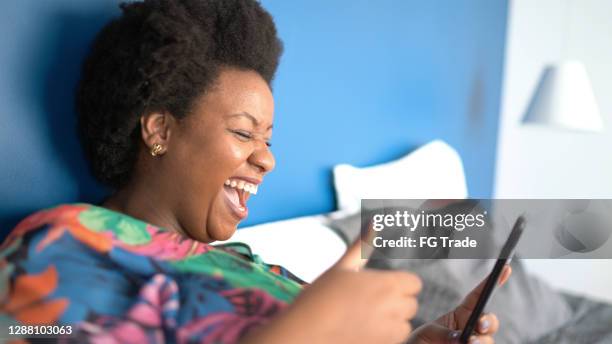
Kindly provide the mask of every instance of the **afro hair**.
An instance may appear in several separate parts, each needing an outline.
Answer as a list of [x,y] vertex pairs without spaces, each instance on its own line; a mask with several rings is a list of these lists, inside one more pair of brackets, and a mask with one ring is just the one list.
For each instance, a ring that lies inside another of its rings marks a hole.
[[84,63],[76,92],[76,109],[78,116],[78,130],[83,150],[94,177],[111,188],[119,189],[129,181],[138,154],[140,135],[140,116],[155,111],[166,111],[180,119],[188,114],[196,99],[207,91],[215,81],[222,66],[256,71],[270,86],[282,53],[282,45],[271,17],[256,0],[146,0],[142,2],[125,3],[120,5],[123,15],[109,23],[98,34]]

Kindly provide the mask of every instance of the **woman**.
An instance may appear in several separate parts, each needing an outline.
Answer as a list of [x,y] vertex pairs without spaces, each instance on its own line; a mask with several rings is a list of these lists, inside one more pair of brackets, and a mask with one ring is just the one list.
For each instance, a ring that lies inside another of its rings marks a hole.
[[[118,342],[151,342],[340,343],[344,342],[393,343],[407,340],[413,343],[443,343],[456,339],[478,297],[478,287],[459,307],[434,322],[412,331],[409,321],[416,313],[420,279],[410,273],[363,270],[357,242],[336,265],[308,287],[283,268],[264,264],[243,245],[213,247],[209,243],[230,238],[241,220],[248,215],[247,202],[276,164],[270,149],[274,105],[270,86],[283,48],[270,15],[254,0],[149,0],[122,6],[123,16],[109,23],[97,37],[85,62],[77,92],[80,138],[94,176],[115,191],[101,206],[83,204],[63,205],[31,215],[14,229],[2,246],[2,274],[5,287],[1,304],[6,324],[37,325],[50,324],[66,326],[67,340]],[[489,343],[498,326],[495,315],[484,315],[472,342]],[[42,333],[42,327],[36,327],[28,333]]]

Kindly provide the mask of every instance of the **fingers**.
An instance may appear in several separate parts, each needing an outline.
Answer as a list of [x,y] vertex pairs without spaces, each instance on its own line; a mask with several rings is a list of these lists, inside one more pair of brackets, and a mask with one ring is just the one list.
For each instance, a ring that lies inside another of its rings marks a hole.
[[494,340],[492,336],[488,335],[479,335],[477,336],[471,336],[468,343],[471,344],[494,344],[495,341]]
[[344,254],[335,265],[336,267],[349,270],[359,270],[366,265],[368,260],[366,258],[362,258],[361,247],[361,240],[357,239],[347,250]]
[[[488,275],[484,280],[479,283],[479,285],[470,292],[463,301],[459,307],[470,312],[474,309],[479,298],[483,291],[488,278]],[[505,265],[498,281],[498,286],[504,285],[509,278],[512,271],[510,265]]]
[[[459,340],[461,332],[460,331],[452,330],[447,327],[437,323],[429,323],[416,329],[414,333],[411,336],[407,343],[410,344],[453,344],[459,344]],[[492,335],[487,335],[482,334],[478,335],[470,336],[468,343],[473,344],[493,344],[494,342]]]
[[[380,301],[384,302],[383,306],[386,310],[383,314],[388,314],[389,318],[386,318],[388,322],[394,325],[386,329],[392,337],[390,342],[399,343],[404,343],[412,331],[412,327],[410,322],[416,315],[418,311],[418,298],[414,295],[407,297],[402,295],[403,291],[397,288],[397,284],[392,284],[393,288],[384,294],[391,295],[395,294],[396,296],[392,298],[388,298]],[[410,281],[408,287],[419,282],[415,282],[414,278],[410,277],[409,273],[407,280],[404,276],[397,276],[405,281]],[[378,279],[384,278],[384,272],[380,272]],[[369,273],[369,272],[364,271],[359,273]]]
[[408,338],[412,332],[412,326],[407,320],[406,322],[400,324],[400,325],[396,326],[389,332],[390,338],[389,337],[389,342],[394,343],[404,343],[407,337]]
[[390,305],[393,309],[394,315],[404,320],[409,321],[415,317],[418,311],[419,306],[418,301],[416,297],[407,297],[409,298],[404,298],[400,300],[397,300]]
[[487,313],[482,315],[479,321],[477,328],[477,332],[480,334],[487,334],[491,335],[497,332],[499,328],[499,321],[495,314]]
[[371,223],[370,222],[366,234],[361,236],[352,243],[344,254],[334,266],[344,269],[356,271],[361,270],[366,265],[373,250],[369,244],[370,240],[374,234]]
[[[467,313],[465,318],[469,317],[469,315],[473,310],[484,289],[488,276],[476,286],[463,300],[457,309],[463,311]],[[461,327],[465,326],[461,322]]]
[[422,282],[420,278],[415,274],[410,273],[401,271],[396,271],[392,272],[386,271],[385,272],[381,272],[384,277],[381,276],[381,278],[386,278],[390,279],[390,284],[397,286],[402,294],[406,296],[413,296],[418,294],[422,289]]
[[504,285],[509,278],[512,272],[512,269],[510,265],[506,265],[503,270],[498,281],[498,286],[500,286]]
[[407,342],[410,344],[421,344],[425,343],[430,344],[436,343],[437,344],[442,344],[459,343],[460,331],[454,331],[445,326],[435,323],[429,323],[416,329],[410,340]]

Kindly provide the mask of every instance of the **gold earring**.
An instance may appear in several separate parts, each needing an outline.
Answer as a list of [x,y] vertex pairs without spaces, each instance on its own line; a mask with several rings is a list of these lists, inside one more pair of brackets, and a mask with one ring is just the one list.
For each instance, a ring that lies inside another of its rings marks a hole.
[[155,144],[154,144],[150,151],[150,154],[154,157],[160,155],[161,151],[162,151],[163,147],[161,144],[157,143]]

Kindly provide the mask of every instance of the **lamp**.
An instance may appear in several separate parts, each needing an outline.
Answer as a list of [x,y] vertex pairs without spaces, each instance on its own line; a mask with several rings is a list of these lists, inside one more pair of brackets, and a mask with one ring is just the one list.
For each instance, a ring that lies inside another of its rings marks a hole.
[[603,131],[603,125],[602,118],[584,65],[577,61],[567,61],[546,67],[542,74],[537,88],[532,98],[526,114],[523,119],[523,123],[534,123],[559,127],[573,130],[592,131]]

